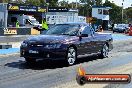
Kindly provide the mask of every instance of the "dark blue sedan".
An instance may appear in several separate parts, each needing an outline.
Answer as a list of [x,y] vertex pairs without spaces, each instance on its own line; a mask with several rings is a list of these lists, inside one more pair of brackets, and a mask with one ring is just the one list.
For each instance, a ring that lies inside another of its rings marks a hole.
[[64,24],[58,24],[50,28],[45,34],[29,38],[23,41],[20,48],[20,53],[21,57],[24,57],[27,62],[28,63],[32,63],[36,62],[37,59],[50,60],[64,60],[68,65],[72,65],[76,62],[77,58],[82,57],[80,56],[85,56],[93,54],[99,54],[101,58],[108,57],[108,53],[112,48],[112,39],[113,41],[111,34],[97,33],[95,33],[91,27],[86,23],[66,23]]

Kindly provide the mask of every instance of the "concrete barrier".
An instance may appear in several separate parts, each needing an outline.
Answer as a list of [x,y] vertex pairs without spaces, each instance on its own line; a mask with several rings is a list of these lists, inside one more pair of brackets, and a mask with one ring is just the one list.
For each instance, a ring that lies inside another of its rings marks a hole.
[[17,31],[17,35],[31,35],[31,28],[18,28],[16,29]]
[[24,27],[20,28],[11,27],[7,28],[0,28],[0,36],[9,35],[36,35],[40,34],[40,31],[37,30],[32,28],[22,28]]
[[12,48],[12,45],[0,45],[0,49],[7,49]]

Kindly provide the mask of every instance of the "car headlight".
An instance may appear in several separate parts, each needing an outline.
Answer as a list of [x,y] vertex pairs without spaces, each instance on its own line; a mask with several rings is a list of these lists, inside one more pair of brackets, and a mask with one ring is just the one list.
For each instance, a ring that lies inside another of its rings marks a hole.
[[27,43],[24,42],[22,43],[21,44],[22,47],[27,47]]
[[49,49],[56,48],[60,48],[61,44],[48,44],[50,45],[46,45],[45,48],[51,48]]

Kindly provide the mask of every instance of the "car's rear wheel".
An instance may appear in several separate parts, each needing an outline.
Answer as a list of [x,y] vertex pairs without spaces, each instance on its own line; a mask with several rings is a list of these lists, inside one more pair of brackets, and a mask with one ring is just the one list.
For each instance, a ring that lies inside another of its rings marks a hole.
[[29,64],[35,64],[36,63],[36,59],[30,58],[25,58],[26,63]]
[[123,30],[123,32],[124,34],[126,30]]
[[68,65],[72,65],[76,63],[75,62],[77,58],[77,53],[74,47],[69,47],[67,51],[67,63]]
[[101,52],[100,58],[101,56],[101,58],[105,58],[108,57],[109,49],[108,45],[106,44],[104,44],[102,49]]

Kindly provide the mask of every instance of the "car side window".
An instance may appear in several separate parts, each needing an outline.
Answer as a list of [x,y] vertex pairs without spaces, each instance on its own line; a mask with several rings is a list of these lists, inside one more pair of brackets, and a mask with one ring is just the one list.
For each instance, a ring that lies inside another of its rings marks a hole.
[[71,35],[77,35],[79,30],[79,27],[76,25],[74,25],[70,27],[69,28],[70,31],[68,32],[67,33]]
[[95,30],[90,26],[91,35],[93,36],[95,32]]
[[93,35],[94,34],[94,30],[89,26],[87,26],[82,30],[82,34],[84,34]]

